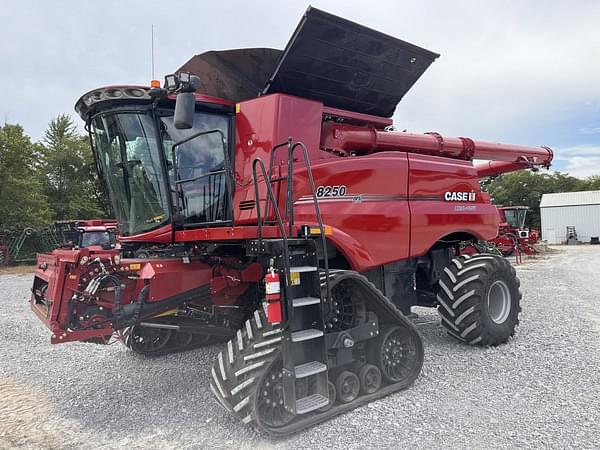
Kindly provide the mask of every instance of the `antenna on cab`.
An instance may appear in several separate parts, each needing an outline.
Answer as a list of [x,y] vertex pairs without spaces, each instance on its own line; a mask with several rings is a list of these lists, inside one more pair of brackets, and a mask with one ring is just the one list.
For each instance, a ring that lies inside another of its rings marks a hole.
[[160,81],[155,79],[155,73],[154,52],[154,24],[151,24],[151,87],[154,88],[160,88]]

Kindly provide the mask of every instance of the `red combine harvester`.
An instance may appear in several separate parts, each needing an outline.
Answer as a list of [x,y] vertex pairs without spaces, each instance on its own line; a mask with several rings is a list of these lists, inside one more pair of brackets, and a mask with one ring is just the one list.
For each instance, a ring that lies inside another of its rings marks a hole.
[[[521,295],[515,271],[505,259],[491,255],[459,256],[459,247],[464,241],[493,239],[497,234],[498,212],[481,189],[473,158],[519,163],[529,167],[548,166],[553,155],[549,149],[481,142],[470,139],[393,132],[390,117],[401,98],[439,55],[310,7],[284,50],[250,49],[204,53],[186,64],[196,75],[183,71],[166,77],[164,87],[116,86],[96,89],[83,95],[75,107],[90,131],[98,172],[106,184],[119,225],[121,250],[57,250],[36,273],[31,307],[52,332],[51,342],[124,340],[132,350],[148,355],[184,350],[218,341],[227,341],[211,372],[210,386],[218,402],[242,420],[274,435],[285,435],[409,386],[419,375],[423,361],[423,342],[407,315],[413,305],[436,307],[449,334],[468,344],[497,345],[508,341],[518,322]],[[148,248],[168,250],[172,256],[134,258]]]

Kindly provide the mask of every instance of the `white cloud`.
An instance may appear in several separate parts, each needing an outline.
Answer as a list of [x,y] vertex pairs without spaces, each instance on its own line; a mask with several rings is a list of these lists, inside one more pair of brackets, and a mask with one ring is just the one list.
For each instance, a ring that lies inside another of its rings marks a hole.
[[[444,134],[505,141],[513,129],[527,130],[531,123],[538,124],[531,143],[554,145],[539,123],[571,120],[583,108],[600,108],[600,57],[598,22],[600,2],[589,1],[572,3],[549,0],[543,3],[512,0],[457,0],[450,2],[419,0],[365,2],[356,0],[319,0],[317,7],[440,53],[441,57],[435,62],[400,104],[395,116],[397,128],[415,131],[439,131]],[[9,18],[0,29],[0,58],[5,64],[0,74],[4,92],[0,107],[0,117],[23,123],[27,131],[38,137],[52,116],[64,111],[71,112],[75,100],[86,91],[99,85],[148,82],[150,77],[150,23],[155,24],[156,74],[169,73],[195,54],[206,50],[258,46],[282,48],[289,38],[308,3],[304,0],[277,2],[262,0],[239,2],[127,1],[107,0],[102,3],[102,14],[94,14],[95,3],[89,0],[67,0],[56,3],[22,0],[3,4],[2,14]],[[586,121],[575,125],[575,131],[585,126],[596,129]]]
[[584,178],[593,175],[600,175],[600,145],[582,145],[565,148],[556,149],[555,157],[555,161],[565,161],[565,168],[561,170],[579,178]]
[[562,159],[567,160],[566,156],[567,157],[580,156],[600,156],[600,145],[581,145],[563,148],[556,149],[556,153],[557,159]]

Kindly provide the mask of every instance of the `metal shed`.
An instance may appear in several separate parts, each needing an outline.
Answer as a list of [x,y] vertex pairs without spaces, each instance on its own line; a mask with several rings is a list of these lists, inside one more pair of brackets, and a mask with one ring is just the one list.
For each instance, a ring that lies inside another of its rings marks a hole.
[[586,191],[544,194],[541,200],[540,207],[542,234],[542,239],[547,240],[549,244],[559,244],[565,242],[567,227],[574,226],[580,242],[590,242],[591,237],[600,236],[600,190]]

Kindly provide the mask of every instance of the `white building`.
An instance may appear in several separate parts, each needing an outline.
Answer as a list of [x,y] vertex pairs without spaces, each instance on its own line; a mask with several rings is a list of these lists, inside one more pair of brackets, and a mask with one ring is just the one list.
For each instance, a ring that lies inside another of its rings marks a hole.
[[579,241],[589,243],[591,237],[600,237],[600,190],[588,191],[559,193],[543,194],[540,205],[542,239],[547,240],[549,244],[559,244],[566,241],[566,231],[569,226],[575,227]]

